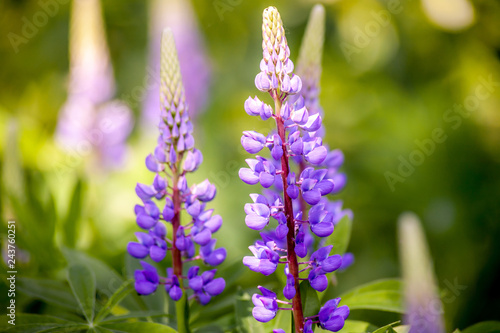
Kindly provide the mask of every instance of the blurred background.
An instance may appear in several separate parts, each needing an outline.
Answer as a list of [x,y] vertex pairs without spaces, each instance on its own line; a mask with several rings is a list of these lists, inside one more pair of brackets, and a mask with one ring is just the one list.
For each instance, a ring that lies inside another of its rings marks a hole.
[[[268,131],[272,124],[248,117],[242,106],[249,94],[270,102],[253,86],[261,57],[261,10],[272,4],[280,10],[294,62],[313,1],[208,0],[178,1],[111,0],[80,2],[77,12],[68,0],[1,0],[0,5],[0,146],[2,181],[2,220],[18,219],[18,245],[26,250],[18,256],[19,271],[26,276],[51,276],[60,263],[53,244],[68,244],[96,256],[122,272],[126,244],[134,239],[136,228],[133,206],[139,201],[134,192],[135,182],[151,183],[153,177],[144,166],[144,158],[155,148],[158,86],[156,76],[160,30],[171,25],[176,37],[191,116],[195,121],[196,146],[203,152],[204,162],[191,181],[196,182],[208,178],[216,185],[219,193],[211,205],[225,220],[217,242],[228,249],[227,265],[249,254],[247,247],[259,235],[245,226],[243,207],[255,189],[239,180],[238,170],[249,156],[239,145],[242,130]],[[320,102],[325,112],[326,141],[331,148],[340,148],[345,154],[344,172],[349,176],[345,190],[336,196],[355,213],[350,251],[355,255],[355,265],[337,277],[339,292],[378,278],[400,276],[395,225],[399,214],[410,209],[421,217],[428,240],[443,301],[448,332],[482,320],[500,319],[500,95],[500,2],[481,0],[346,1],[324,1],[327,17]],[[73,240],[64,231],[45,241],[43,229],[75,229]],[[248,279],[253,284],[258,275],[245,270]],[[22,217],[15,206],[25,209]]]

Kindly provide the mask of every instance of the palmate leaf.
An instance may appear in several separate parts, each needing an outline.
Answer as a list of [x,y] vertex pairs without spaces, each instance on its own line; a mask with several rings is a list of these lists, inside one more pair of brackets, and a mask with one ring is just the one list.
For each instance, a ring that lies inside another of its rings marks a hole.
[[83,265],[72,265],[68,271],[68,281],[82,312],[89,323],[93,323],[95,306],[96,288],[96,281],[95,274],[87,267]]
[[7,332],[11,333],[18,332],[26,333],[33,332],[56,331],[59,329],[63,330],[67,332],[85,329],[88,327],[84,323],[78,322],[74,322],[51,316],[45,315],[16,313],[15,326],[6,323],[6,326],[0,326],[2,332]]
[[124,282],[124,283],[108,300],[101,310],[96,314],[95,321],[97,323],[103,319],[111,312],[115,305],[119,304],[120,301],[134,290],[133,284],[133,280],[128,280]]
[[117,323],[101,324],[96,327],[106,329],[116,332],[131,333],[176,333],[176,330],[168,326],[156,323],[144,322],[128,322],[126,323]]
[[[82,252],[66,248],[62,248],[62,252],[68,263],[75,264],[80,264],[86,266],[95,273],[96,281],[96,288],[100,293],[110,297],[122,286],[125,281],[125,279],[105,263]],[[142,301],[135,298],[129,294],[120,302],[124,307],[131,311],[137,311],[146,309],[143,305],[141,308]]]
[[78,305],[73,295],[69,286],[63,282],[52,280],[28,278],[18,278],[18,289],[29,296],[42,300],[49,304],[58,306],[77,311]]
[[401,286],[401,281],[398,279],[382,279],[354,288],[340,296],[342,300],[340,304],[348,305],[351,310],[364,309],[385,311],[399,313],[404,313],[402,289]]

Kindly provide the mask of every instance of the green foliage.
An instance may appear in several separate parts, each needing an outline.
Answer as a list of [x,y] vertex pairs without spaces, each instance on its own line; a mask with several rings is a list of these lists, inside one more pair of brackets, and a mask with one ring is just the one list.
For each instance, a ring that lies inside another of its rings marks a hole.
[[75,247],[78,234],[79,221],[81,217],[82,211],[82,204],[84,193],[82,180],[78,179],[74,188],[67,213],[62,225],[64,240],[66,246],[73,248]]
[[318,296],[318,292],[310,286],[309,281],[301,281],[299,287],[302,301],[302,305],[304,317],[307,317],[317,315],[320,309],[321,305]]
[[350,241],[351,235],[352,225],[352,221],[347,217],[349,216],[344,216],[336,225],[333,233],[326,239],[325,245],[333,245],[332,252],[331,254],[338,254],[343,255],[346,251]]
[[385,311],[399,313],[404,313],[403,300],[402,294],[401,281],[397,279],[382,279],[357,287],[341,295],[342,300],[342,304],[348,305],[351,310],[365,309]]
[[500,331],[500,321],[484,321],[486,322],[481,322],[471,326],[459,332],[464,333],[499,333]]

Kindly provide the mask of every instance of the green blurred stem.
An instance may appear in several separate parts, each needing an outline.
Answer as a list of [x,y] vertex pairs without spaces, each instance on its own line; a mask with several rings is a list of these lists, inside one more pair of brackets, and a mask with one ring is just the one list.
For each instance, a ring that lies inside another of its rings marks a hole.
[[[181,299],[176,302],[176,311],[177,325],[177,329],[179,333],[190,333],[189,324],[189,311],[187,298],[185,290],[183,290],[183,294],[181,298]],[[183,287],[183,283],[182,279],[179,280],[180,286],[182,289]]]
[[287,237],[287,259],[290,272],[293,276],[295,281],[295,287],[296,293],[292,301],[293,313],[296,333],[302,333],[304,328],[304,321],[301,297],[299,286],[299,270],[296,253],[295,252],[295,226],[292,199],[288,196],[287,191],[288,184],[287,179],[290,172],[289,163],[288,149],[286,145],[285,127],[283,118],[281,116],[281,112],[282,102],[278,94],[274,94],[276,122],[278,133],[282,141],[283,154],[281,160],[283,188],[284,198],[285,214],[287,221],[288,232]]

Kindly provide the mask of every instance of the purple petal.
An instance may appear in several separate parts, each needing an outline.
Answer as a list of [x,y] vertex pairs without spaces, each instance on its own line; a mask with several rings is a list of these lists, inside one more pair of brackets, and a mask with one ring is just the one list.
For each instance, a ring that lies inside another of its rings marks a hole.
[[272,185],[274,184],[275,178],[274,176],[266,172],[261,172],[259,176],[259,180],[262,186],[266,188],[268,188]]
[[241,168],[239,171],[239,176],[241,180],[247,184],[252,185],[254,185],[258,183],[259,181],[259,177],[255,172],[248,168]]
[[156,192],[152,186],[148,186],[144,184],[138,183],[137,184],[135,190],[137,195],[143,200],[148,200],[152,198],[156,193]]
[[314,188],[314,190],[303,192],[303,197],[306,202],[311,205],[315,205],[318,204],[321,199],[321,193],[319,190],[315,190]]
[[227,254],[225,248],[219,248],[212,252],[209,256],[204,258],[207,263],[212,266],[216,266],[222,263],[225,259]]
[[319,237],[326,237],[332,234],[334,227],[333,223],[329,222],[323,222],[315,224],[311,224],[311,231],[316,235]]
[[246,151],[251,154],[255,154],[261,151],[264,146],[264,144],[249,137],[243,136],[242,136],[241,140],[241,144],[245,150]]
[[203,245],[205,245],[209,243],[211,239],[212,234],[210,230],[208,228],[204,228],[203,230],[194,236],[193,241],[198,244]]
[[323,146],[319,146],[312,150],[312,151],[305,155],[306,160],[312,164],[314,165],[318,165],[322,163],[325,159],[327,155],[327,149]]
[[198,291],[202,290],[203,286],[203,280],[201,276],[197,276],[189,280],[189,282],[188,282],[190,289],[191,287],[194,291]]
[[334,189],[334,185],[333,181],[329,179],[326,179],[321,181],[316,184],[315,189],[318,189],[321,193],[322,196],[329,194]]
[[159,172],[163,170],[164,169],[164,165],[159,163],[158,162],[155,157],[151,154],[149,154],[146,158],[145,162],[147,169],[153,172]]
[[270,218],[266,218],[258,215],[247,215],[245,218],[245,222],[248,227],[254,230],[262,230],[268,223]]
[[332,255],[334,256],[330,256],[323,261],[321,265],[322,269],[326,272],[332,272],[340,268],[342,264],[342,257],[339,255]]
[[277,263],[273,263],[268,259],[259,259],[255,257],[249,256],[245,256],[243,259],[243,264],[249,268],[251,270],[262,274],[266,276],[270,275],[270,274],[274,273],[277,267]]
[[154,218],[147,214],[146,214],[141,213],[137,215],[136,220],[137,223],[139,227],[140,227],[147,230],[153,227],[158,222]]
[[214,233],[218,231],[222,224],[222,219],[220,215],[216,215],[212,217],[209,220],[204,223],[204,226],[209,229],[212,233]]
[[166,249],[164,249],[158,246],[155,245],[150,248],[150,256],[153,261],[158,262],[162,261],[165,258],[166,254]]
[[133,242],[129,242],[127,246],[127,252],[133,257],[141,259],[146,257],[149,253],[149,249],[145,246],[142,244],[137,243]]
[[172,286],[170,290],[169,291],[169,296],[173,299],[171,300],[177,301],[180,299],[181,299],[183,293],[181,288],[178,286]]
[[276,316],[276,312],[266,309],[263,307],[254,307],[252,311],[252,314],[255,319],[260,322],[267,322],[271,320]]
[[138,294],[143,295],[147,295],[151,294],[156,290],[157,286],[158,285],[148,281],[138,281],[136,280],[135,284],[135,288]]
[[206,284],[204,289],[209,295],[214,296],[221,294],[225,287],[225,280],[222,278],[217,278]]
[[312,288],[316,290],[321,292],[325,290],[328,286],[328,280],[326,276],[324,275],[319,275],[314,278],[315,279],[310,280],[310,284]]

